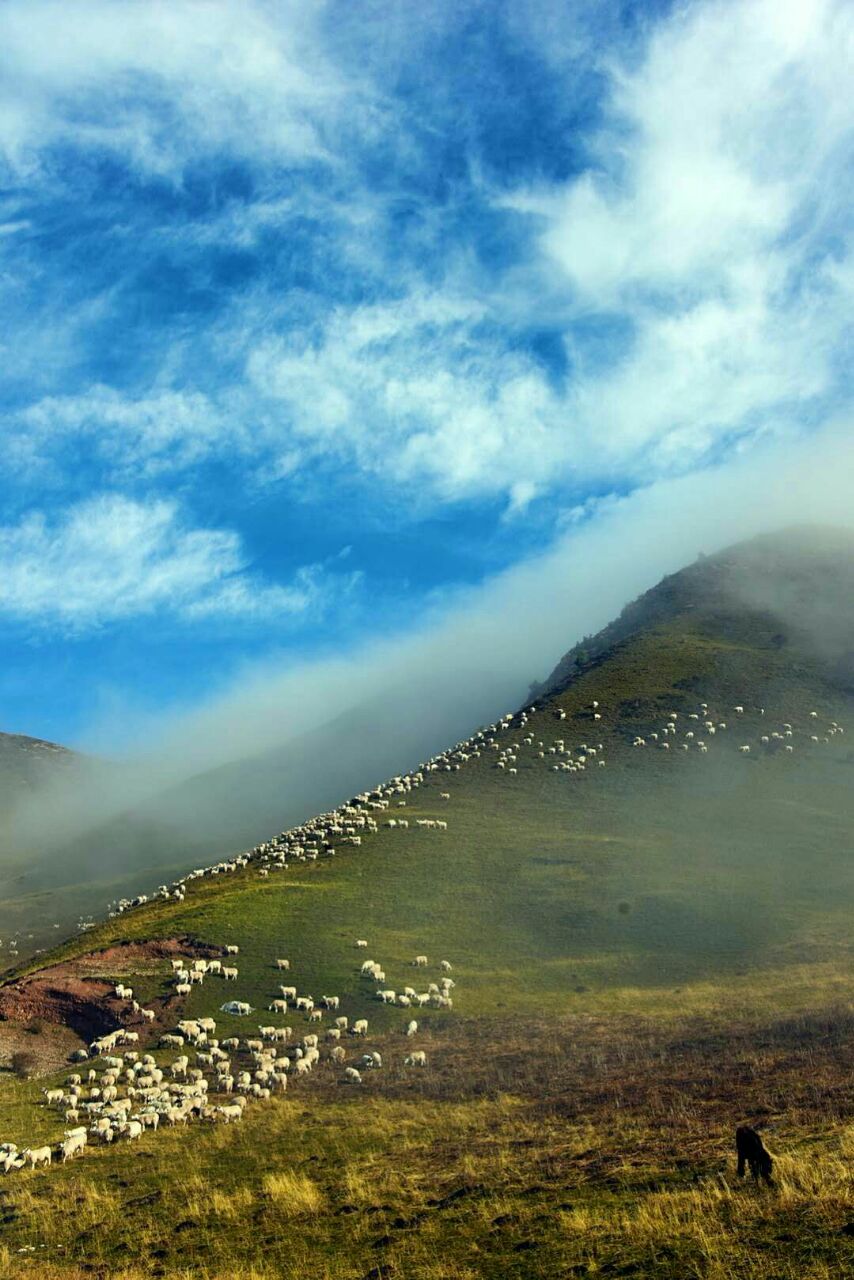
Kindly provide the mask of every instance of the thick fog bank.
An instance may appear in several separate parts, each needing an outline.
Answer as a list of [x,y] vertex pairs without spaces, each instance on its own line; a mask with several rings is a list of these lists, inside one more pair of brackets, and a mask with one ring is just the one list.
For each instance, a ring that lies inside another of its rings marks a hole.
[[[522,702],[532,681],[542,680],[572,643],[604,626],[631,599],[698,556],[760,532],[803,523],[852,526],[854,451],[845,431],[835,428],[794,446],[776,443],[712,471],[651,486],[625,498],[609,498],[579,521],[569,516],[564,533],[547,552],[472,591],[449,608],[409,619],[396,636],[364,643],[333,659],[292,665],[263,664],[244,674],[224,696],[140,728],[139,752],[120,760],[86,764],[22,801],[4,826],[3,854],[7,868],[16,864],[22,892],[63,884],[92,882],[93,910],[102,910],[103,895],[96,883],[133,881],[147,889],[161,867],[185,867],[229,849],[240,848],[410,766]],[[760,579],[755,593],[763,605],[789,609],[791,601],[763,600]]]

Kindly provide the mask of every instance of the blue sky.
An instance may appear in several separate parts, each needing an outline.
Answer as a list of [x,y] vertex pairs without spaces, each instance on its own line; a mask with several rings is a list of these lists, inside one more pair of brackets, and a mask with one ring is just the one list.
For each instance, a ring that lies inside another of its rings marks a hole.
[[205,700],[253,663],[325,657],[417,625],[514,566],[548,552],[570,527],[594,523],[614,500],[647,486],[712,468],[775,439],[799,441],[849,406],[852,9],[828,0],[668,4],[442,3],[423,4],[6,0],[0,18],[5,67],[0,84],[0,285],[5,323],[0,334],[0,483],[0,728],[90,744],[94,726]]

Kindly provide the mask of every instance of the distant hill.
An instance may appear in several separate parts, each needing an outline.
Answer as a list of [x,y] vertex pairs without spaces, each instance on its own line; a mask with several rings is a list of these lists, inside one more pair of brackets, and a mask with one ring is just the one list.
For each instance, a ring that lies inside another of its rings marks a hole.
[[54,777],[58,770],[68,769],[79,758],[76,753],[54,742],[19,734],[0,732],[0,806],[7,804],[22,790],[33,789]]

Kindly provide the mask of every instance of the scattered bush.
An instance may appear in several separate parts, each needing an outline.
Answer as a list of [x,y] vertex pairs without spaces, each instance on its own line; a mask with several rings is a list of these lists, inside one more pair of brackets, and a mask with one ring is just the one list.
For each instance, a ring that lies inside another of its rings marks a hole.
[[12,1055],[11,1062],[11,1069],[14,1074],[22,1079],[28,1079],[34,1074],[37,1064],[37,1059],[35,1054],[31,1052],[23,1050],[19,1050]]

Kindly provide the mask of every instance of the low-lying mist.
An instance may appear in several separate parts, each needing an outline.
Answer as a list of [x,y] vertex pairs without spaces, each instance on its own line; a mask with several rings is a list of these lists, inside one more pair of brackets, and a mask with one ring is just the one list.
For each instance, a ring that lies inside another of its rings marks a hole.
[[[603,503],[580,523],[568,520],[565,531],[548,552],[489,581],[449,607],[407,620],[396,635],[358,645],[334,658],[288,666],[266,664],[244,674],[223,697],[140,726],[138,747],[120,757],[90,757],[20,799],[2,823],[0,934],[28,930],[38,921],[37,939],[54,923],[66,927],[80,913],[102,913],[110,896],[151,888],[159,879],[246,846],[407,768],[524,701],[531,683],[545,678],[568,647],[611,620],[628,600],[696,558],[756,533],[799,524],[852,525],[854,448],[838,428],[797,446],[774,444],[698,476],[676,478]],[[832,597],[801,603],[805,626],[818,619],[817,633],[829,636],[842,604]],[[790,611],[794,601],[770,598],[759,574],[754,593],[761,607]]]

